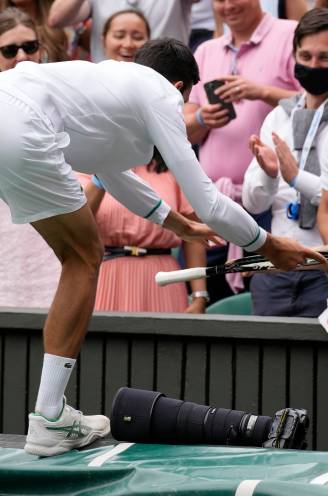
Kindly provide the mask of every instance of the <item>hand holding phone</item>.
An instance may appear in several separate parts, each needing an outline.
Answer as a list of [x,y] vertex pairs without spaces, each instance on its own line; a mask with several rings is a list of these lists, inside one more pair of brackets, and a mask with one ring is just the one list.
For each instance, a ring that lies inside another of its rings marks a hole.
[[229,115],[229,120],[235,119],[237,116],[233,105],[231,102],[227,102],[221,98],[220,97],[219,95],[215,94],[215,90],[225,84],[225,82],[221,80],[213,80],[204,84],[204,89],[206,93],[208,100],[209,104],[217,104],[217,103],[221,104],[223,108],[228,109],[229,112],[228,117]]

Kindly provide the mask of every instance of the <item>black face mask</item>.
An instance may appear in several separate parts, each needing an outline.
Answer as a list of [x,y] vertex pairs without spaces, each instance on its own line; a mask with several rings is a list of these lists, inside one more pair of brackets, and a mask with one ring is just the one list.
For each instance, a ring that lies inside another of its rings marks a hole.
[[304,89],[309,93],[316,96],[328,92],[328,67],[320,68],[311,68],[307,66],[296,63],[294,73],[295,77],[299,82]]

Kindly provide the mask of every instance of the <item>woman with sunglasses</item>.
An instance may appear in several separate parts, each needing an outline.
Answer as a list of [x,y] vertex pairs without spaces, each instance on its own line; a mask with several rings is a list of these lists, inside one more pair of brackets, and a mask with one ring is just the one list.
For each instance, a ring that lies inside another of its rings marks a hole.
[[[49,308],[58,283],[60,272],[60,264],[50,248],[29,224],[19,226],[12,224],[8,206],[0,199],[0,306],[17,307],[40,307]],[[8,8],[0,13],[0,70],[5,71],[14,67],[22,61],[40,62],[41,54],[41,47],[38,39],[36,26],[33,20],[24,12],[16,8]]]
[[37,29],[34,22],[28,15],[16,8],[7,8],[0,15],[0,70],[4,71],[15,67],[17,63],[28,60],[35,62],[40,62],[41,55],[40,50],[40,44],[38,38]]
[[27,14],[35,23],[39,34],[39,38],[43,48],[42,53],[42,62],[56,62],[63,61],[68,59],[68,37],[63,29],[49,27],[47,21],[50,8],[54,0],[0,0],[0,11],[12,7],[18,8]]

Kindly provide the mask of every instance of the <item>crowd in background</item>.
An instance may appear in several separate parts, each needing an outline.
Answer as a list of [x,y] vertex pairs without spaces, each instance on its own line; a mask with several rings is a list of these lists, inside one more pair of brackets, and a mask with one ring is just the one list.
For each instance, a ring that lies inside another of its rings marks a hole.
[[[317,154],[308,158],[312,165],[299,170],[295,158],[300,159],[308,128],[301,133],[293,128],[294,107],[303,112],[301,122],[312,118],[306,107],[312,94],[300,78],[295,77],[295,32],[299,19],[312,8],[328,8],[328,1],[286,0],[106,0],[0,0],[0,71],[10,70],[20,62],[49,63],[75,59],[96,62],[108,59],[132,63],[137,49],[150,39],[165,36],[174,37],[189,45],[195,55],[200,71],[200,82],[194,86],[184,112],[187,132],[201,165],[220,191],[242,204],[267,229],[278,235],[293,236],[307,246],[318,246],[328,242],[328,235],[318,232],[317,213],[321,195],[320,167],[326,159],[323,149],[327,134],[325,106],[315,141]],[[98,224],[105,248],[105,257],[101,268],[95,310],[180,312],[203,313],[207,304],[238,292],[251,290],[255,314],[316,316],[325,308],[328,295],[327,276],[319,271],[303,274],[297,272],[270,276],[257,275],[250,278],[234,275],[208,280],[193,281],[188,288],[182,283],[160,288],[155,283],[155,272],[179,269],[179,261],[186,267],[218,264],[243,255],[242,249],[224,243],[208,251],[196,243],[183,243],[172,233],[132,214],[99,186],[97,178],[77,174]],[[9,210],[4,202],[0,202],[0,306],[46,307],[50,305],[60,274],[60,263],[31,225],[11,225]],[[149,183],[177,211],[193,219],[195,215],[175,180],[159,155],[152,162],[135,168],[134,172]],[[234,105],[236,118],[232,120],[227,109],[218,104],[209,104],[203,85],[215,78],[223,82],[217,94]],[[302,205],[302,219],[286,215],[286,206]],[[328,67],[328,42],[327,38],[327,59],[314,66]],[[309,64],[306,59],[296,61],[301,65]],[[177,256],[177,249],[182,249],[182,256]]]

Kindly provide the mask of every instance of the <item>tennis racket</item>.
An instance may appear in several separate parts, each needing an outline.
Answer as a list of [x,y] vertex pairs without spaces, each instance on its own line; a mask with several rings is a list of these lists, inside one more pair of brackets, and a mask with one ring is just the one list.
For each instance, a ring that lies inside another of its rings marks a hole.
[[[156,283],[160,286],[164,286],[172,283],[189,281],[197,279],[222,275],[229,273],[244,272],[278,271],[271,262],[262,255],[252,255],[242,258],[240,258],[224,264],[210,267],[200,267],[167,272],[158,272],[155,277]],[[308,258],[304,263],[299,265],[295,270],[314,270],[320,268],[320,262],[314,259]],[[328,251],[320,251],[320,252],[328,261]]]

